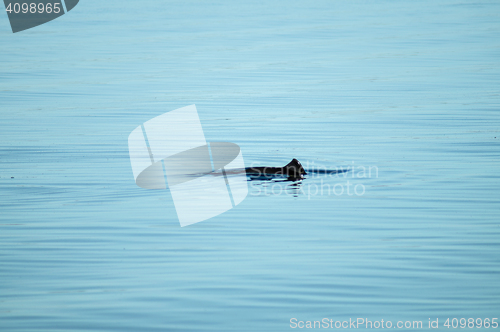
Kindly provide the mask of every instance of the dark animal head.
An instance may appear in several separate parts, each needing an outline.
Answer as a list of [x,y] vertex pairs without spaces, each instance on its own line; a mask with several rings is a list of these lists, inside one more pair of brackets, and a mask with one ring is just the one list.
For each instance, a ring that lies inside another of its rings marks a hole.
[[303,175],[307,174],[301,164],[298,160],[294,158],[293,160],[284,167],[285,171],[288,176],[299,178],[302,178],[302,174]]

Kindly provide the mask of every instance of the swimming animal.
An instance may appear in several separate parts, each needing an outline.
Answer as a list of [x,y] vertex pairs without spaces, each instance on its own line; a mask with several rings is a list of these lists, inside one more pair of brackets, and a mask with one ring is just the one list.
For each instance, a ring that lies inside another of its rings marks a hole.
[[276,176],[274,175],[282,176],[286,176],[292,179],[301,179],[307,174],[300,162],[294,158],[293,160],[283,167],[254,167],[246,168],[245,170],[248,175],[267,176]]

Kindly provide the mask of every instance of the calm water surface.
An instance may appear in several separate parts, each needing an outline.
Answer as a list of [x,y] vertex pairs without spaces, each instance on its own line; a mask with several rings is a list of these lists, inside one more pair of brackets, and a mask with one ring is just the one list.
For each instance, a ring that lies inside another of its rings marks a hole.
[[[424,321],[439,318],[440,330],[447,317],[500,318],[500,198],[498,194],[500,151],[500,4],[496,1],[366,1],[273,2],[107,1],[84,0],[69,14],[39,27],[12,35],[5,13],[0,20],[0,331],[290,331],[290,319],[306,320],[364,318],[376,320]],[[162,113],[196,103],[207,140],[238,143],[248,165],[282,166],[295,157],[306,165],[378,170],[370,175],[311,176],[290,189],[282,183],[252,181],[247,199],[233,210],[205,222],[180,228],[169,191],[147,191],[134,185],[126,138],[136,126]]]

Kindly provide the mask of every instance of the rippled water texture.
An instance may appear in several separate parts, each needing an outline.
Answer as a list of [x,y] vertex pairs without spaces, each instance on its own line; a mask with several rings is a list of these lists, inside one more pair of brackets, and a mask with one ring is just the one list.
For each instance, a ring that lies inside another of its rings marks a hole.
[[[500,150],[500,3],[496,1],[313,1],[224,2],[83,0],[70,13],[39,27],[13,34],[5,14],[0,15],[0,331],[288,331],[291,317],[304,320],[364,318],[405,321],[439,319],[441,329],[446,317],[498,318],[500,311],[500,199],[498,194]],[[145,190],[135,185],[128,154],[127,137],[136,127],[162,113],[196,103],[207,141],[239,144],[247,166],[283,166],[296,157],[306,168],[349,169],[344,173],[311,175],[299,183],[265,179],[249,181],[249,194],[244,201],[230,211],[206,221],[180,228],[169,190]]]

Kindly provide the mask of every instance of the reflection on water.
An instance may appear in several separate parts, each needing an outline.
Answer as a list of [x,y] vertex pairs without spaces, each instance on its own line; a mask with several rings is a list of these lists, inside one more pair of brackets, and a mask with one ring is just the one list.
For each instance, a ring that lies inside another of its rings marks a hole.
[[[247,173],[248,182],[251,189],[249,196],[269,196],[284,195],[292,197],[297,197],[307,195],[310,199],[311,193],[311,186],[315,186],[313,195],[340,195],[344,193],[343,187],[339,182],[339,175],[346,175],[350,168],[347,167],[334,170],[330,170],[325,168],[319,169],[306,169],[307,174],[301,179],[281,174],[259,174]],[[338,185],[342,188],[337,189]]]
[[262,196],[279,195],[283,194],[288,195],[294,197],[299,197],[302,180],[295,179],[297,178],[280,175],[271,176],[273,175],[250,175],[249,173],[248,177],[249,185],[251,189],[249,193],[250,196]]

